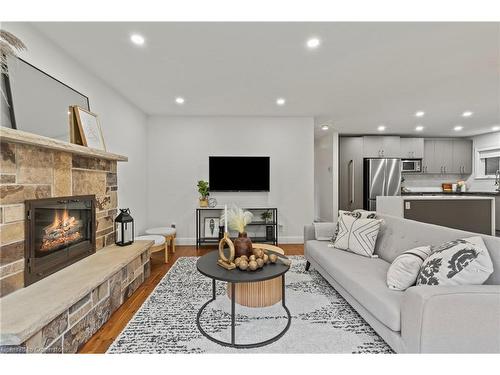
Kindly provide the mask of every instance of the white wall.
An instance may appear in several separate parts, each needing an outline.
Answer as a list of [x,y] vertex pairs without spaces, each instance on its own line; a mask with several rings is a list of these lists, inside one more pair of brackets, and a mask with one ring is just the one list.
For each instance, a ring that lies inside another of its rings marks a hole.
[[[136,221],[136,228],[142,231],[146,226],[147,213],[146,196],[146,151],[147,119],[145,114],[139,109],[106,84],[84,68],[61,49],[31,26],[25,23],[2,23],[2,28],[13,33],[25,43],[28,50],[22,53],[20,57],[49,74],[89,97],[91,110],[99,115],[100,121],[108,151],[128,156],[128,163],[118,163],[118,201],[119,207],[130,207],[132,214]],[[99,56],[89,56],[89,58],[99,58]],[[22,129],[22,124],[18,124],[18,128]]]
[[[208,156],[213,155],[229,155],[270,156],[271,164],[271,192],[233,193],[213,193],[212,197],[216,198],[219,205],[235,203],[240,206],[276,206],[279,211],[279,220],[282,227],[280,231],[280,242],[298,243],[303,241],[303,225],[312,222],[314,214],[314,155],[313,118],[257,117],[171,117],[159,116],[148,119],[148,210],[150,226],[177,224],[178,240],[180,244],[193,244],[195,236],[195,209],[198,203],[197,180],[208,179]],[[244,171],[228,171],[228,176],[232,173],[244,173]]]
[[[473,165],[475,168],[475,158],[476,150],[479,149],[493,147],[500,147],[500,132],[494,132],[473,137]],[[494,191],[496,187],[494,185],[494,180],[490,179],[474,179],[474,172],[467,182],[471,190]]]
[[333,157],[334,147],[333,136],[330,132],[319,137],[316,137],[314,143],[315,164],[314,173],[315,205],[315,220],[320,221],[333,221],[333,206],[334,196],[333,189],[334,185],[333,164]]

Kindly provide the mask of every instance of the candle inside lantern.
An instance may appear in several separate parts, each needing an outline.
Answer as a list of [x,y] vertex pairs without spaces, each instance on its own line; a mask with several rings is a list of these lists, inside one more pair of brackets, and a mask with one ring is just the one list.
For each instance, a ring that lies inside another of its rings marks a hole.
[[225,205],[224,212],[224,232],[227,233],[227,205]]

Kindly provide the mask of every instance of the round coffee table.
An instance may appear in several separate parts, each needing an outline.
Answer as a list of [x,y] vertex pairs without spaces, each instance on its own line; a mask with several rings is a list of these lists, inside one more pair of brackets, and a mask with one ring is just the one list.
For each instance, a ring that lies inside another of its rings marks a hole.
[[[196,319],[196,323],[199,330],[203,335],[212,341],[220,345],[236,348],[254,348],[264,346],[274,342],[283,336],[289,328],[291,323],[291,314],[285,303],[285,274],[290,267],[278,261],[274,264],[269,264],[257,271],[242,271],[238,269],[227,270],[217,264],[218,256],[218,251],[213,251],[199,258],[197,262],[197,268],[200,273],[212,279],[212,298],[203,305],[198,312]],[[231,283],[231,295],[236,297],[236,290],[235,285],[239,283],[246,283],[259,282],[273,279],[281,276],[282,282],[282,306],[287,315],[287,324],[285,328],[275,336],[262,342],[246,344],[237,344],[235,341],[235,304],[236,298],[231,298],[231,342],[227,342],[219,340],[210,335],[201,327],[200,320],[201,315],[206,307],[212,302],[216,300],[216,281],[221,281]],[[286,258],[283,254],[275,253],[279,257]]]

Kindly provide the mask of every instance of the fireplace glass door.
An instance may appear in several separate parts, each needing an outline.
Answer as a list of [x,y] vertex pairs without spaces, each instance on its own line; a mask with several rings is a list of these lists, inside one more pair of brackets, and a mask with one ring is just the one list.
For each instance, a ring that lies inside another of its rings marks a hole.
[[28,265],[27,285],[69,265],[95,252],[95,215],[94,196],[81,196],[77,197],[58,198],[26,201],[28,234],[26,251]]

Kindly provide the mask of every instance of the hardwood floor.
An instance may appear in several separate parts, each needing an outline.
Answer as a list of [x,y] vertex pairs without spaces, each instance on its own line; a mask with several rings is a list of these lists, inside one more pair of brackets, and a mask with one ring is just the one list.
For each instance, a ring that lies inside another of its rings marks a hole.
[[[151,274],[137,290],[111,317],[93,336],[79,351],[79,353],[104,353],[125,327],[128,322],[133,316],[163,277],[179,257],[188,256],[200,256],[214,250],[216,247],[205,247],[197,252],[195,246],[176,246],[176,254],[169,254],[169,262],[165,264],[161,253],[153,253],[151,259]],[[279,246],[284,250],[286,255],[303,255],[303,244],[285,244]]]

